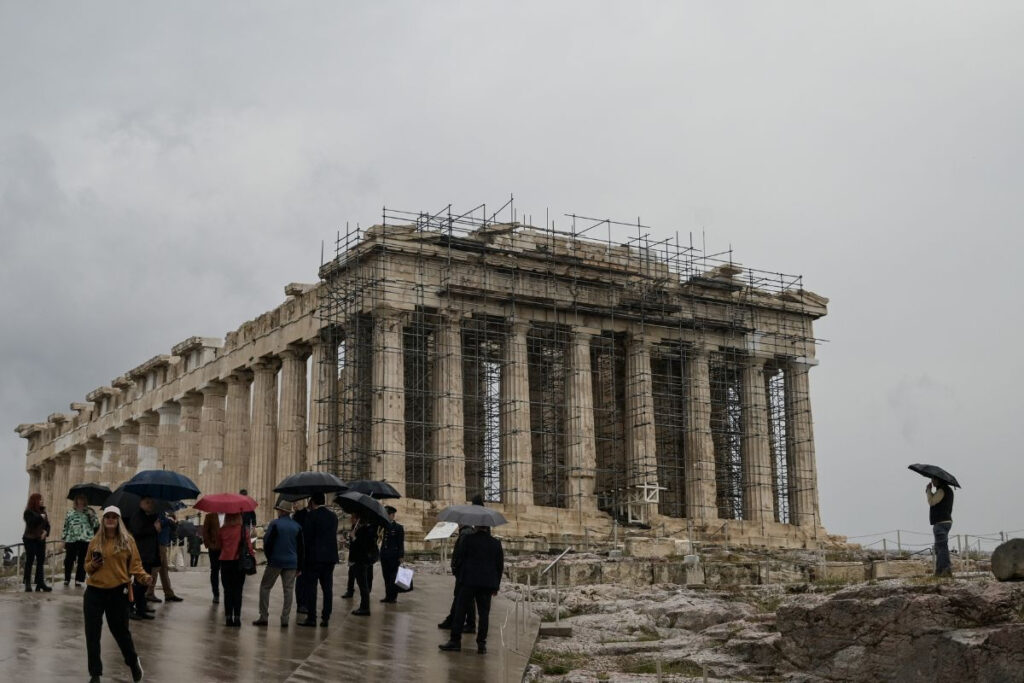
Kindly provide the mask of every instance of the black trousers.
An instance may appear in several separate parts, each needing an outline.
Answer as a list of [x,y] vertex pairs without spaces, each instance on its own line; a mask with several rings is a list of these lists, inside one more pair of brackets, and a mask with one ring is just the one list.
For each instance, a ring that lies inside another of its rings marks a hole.
[[210,579],[213,598],[219,598],[220,592],[220,571],[221,567],[220,558],[220,549],[212,549],[208,551],[210,562]]
[[323,595],[323,606],[321,612],[321,619],[326,620],[331,618],[333,607],[333,574],[336,564],[324,562],[311,563],[303,570],[303,574],[309,573],[308,582],[306,586],[305,606],[307,611],[307,619],[315,619],[317,608],[317,587],[318,583]]
[[[347,585],[347,592],[352,594],[355,590],[356,584],[356,564],[349,564],[348,568]],[[372,593],[373,576],[373,572],[371,571],[368,577],[368,588]]]
[[27,586],[31,585],[31,580],[33,564],[35,562],[35,583],[37,587],[44,584],[45,556],[45,541],[42,539],[34,539],[22,537],[25,553],[24,583]]
[[126,585],[117,588],[105,589],[87,585],[83,600],[84,623],[88,662],[88,671],[90,676],[102,676],[103,670],[100,647],[103,618],[106,617],[108,627],[119,647],[125,663],[131,666],[136,661],[137,655],[129,628],[129,604]]
[[385,588],[385,599],[389,600],[393,600],[397,599],[398,591],[395,581],[399,567],[401,563],[401,558],[384,558],[382,557],[380,561],[383,580]]
[[86,581],[85,560],[86,553],[89,543],[88,541],[65,542],[64,577],[65,583],[70,583],[72,569],[77,561],[77,569],[75,573],[75,582],[82,583]]
[[[470,601],[465,607],[464,620],[462,630],[475,629],[476,620],[476,609],[474,601]],[[448,616],[445,621],[453,625],[458,601],[462,586],[457,580],[453,592],[453,598]]]
[[461,586],[456,602],[455,611],[452,624],[451,639],[460,642],[463,631],[463,624],[470,605],[474,603],[478,614],[476,634],[476,640],[478,644],[486,644],[489,624],[489,611],[493,589]]
[[226,618],[240,618],[242,602],[242,594],[246,575],[241,569],[239,560],[221,560],[220,565],[220,571],[224,593],[224,609]]
[[190,567],[194,567],[198,566],[198,562],[200,555],[200,554],[196,553],[198,554],[190,554]]
[[372,588],[373,572],[373,563],[357,563],[353,565],[352,571],[355,575],[355,581],[358,588],[360,601],[359,606],[360,610],[368,610],[370,603],[370,596]]

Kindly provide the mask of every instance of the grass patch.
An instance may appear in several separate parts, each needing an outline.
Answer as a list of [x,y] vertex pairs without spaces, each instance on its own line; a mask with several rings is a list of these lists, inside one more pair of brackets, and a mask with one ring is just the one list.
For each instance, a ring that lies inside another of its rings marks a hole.
[[582,667],[588,659],[585,655],[574,653],[540,652],[535,652],[531,658],[533,662],[541,667],[544,674],[549,675],[563,675]]
[[[687,660],[674,661],[661,663],[661,673],[680,675],[691,677],[697,677],[703,675],[703,666]],[[659,671],[656,661],[644,658],[632,657],[624,660],[620,668],[623,673],[644,674],[655,674]]]

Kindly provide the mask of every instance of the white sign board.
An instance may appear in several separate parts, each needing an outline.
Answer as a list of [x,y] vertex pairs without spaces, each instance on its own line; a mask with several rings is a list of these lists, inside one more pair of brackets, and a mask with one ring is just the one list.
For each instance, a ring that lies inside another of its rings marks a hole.
[[454,522],[438,522],[425,537],[424,540],[428,541],[433,540],[440,540],[449,538],[458,528],[458,524]]

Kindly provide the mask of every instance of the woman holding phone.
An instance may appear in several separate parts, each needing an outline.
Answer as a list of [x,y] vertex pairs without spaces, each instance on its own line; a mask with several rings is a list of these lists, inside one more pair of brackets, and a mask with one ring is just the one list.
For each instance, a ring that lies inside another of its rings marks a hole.
[[130,584],[132,576],[144,587],[151,579],[144,569],[134,540],[125,527],[118,506],[109,506],[103,510],[100,528],[90,542],[87,551],[86,571],[88,575],[83,605],[90,683],[99,683],[103,668],[100,653],[100,640],[104,615],[109,629],[120,649],[125,662],[130,668],[133,682],[143,681],[143,671],[129,630]]

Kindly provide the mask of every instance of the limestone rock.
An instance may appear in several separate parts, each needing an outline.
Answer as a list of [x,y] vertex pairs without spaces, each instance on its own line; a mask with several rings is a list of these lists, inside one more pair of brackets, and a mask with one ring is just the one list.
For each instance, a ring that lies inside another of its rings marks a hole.
[[1024,580],[1024,539],[1016,538],[1002,543],[996,548],[991,557],[991,571],[999,581],[1015,581]]

